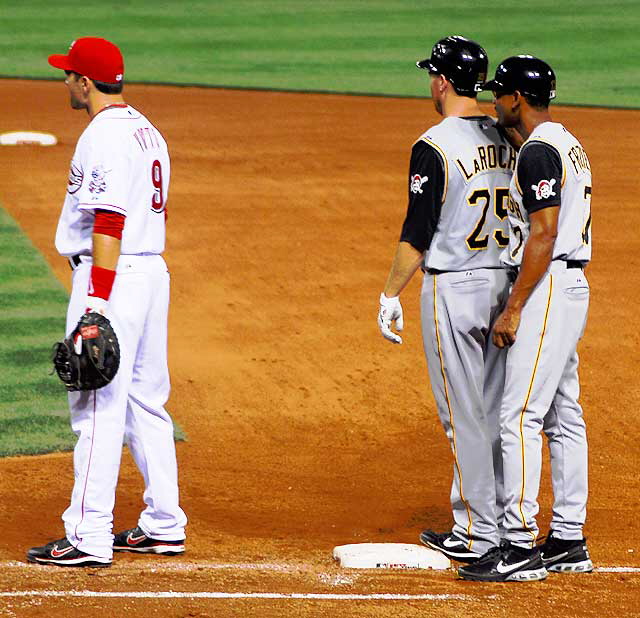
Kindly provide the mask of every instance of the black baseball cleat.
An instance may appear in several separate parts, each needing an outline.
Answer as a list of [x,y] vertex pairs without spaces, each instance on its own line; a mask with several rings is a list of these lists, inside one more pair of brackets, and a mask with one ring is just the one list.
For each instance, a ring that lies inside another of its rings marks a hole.
[[549,575],[545,568],[538,548],[528,549],[517,546],[503,539],[499,547],[490,550],[474,563],[457,569],[459,577],[466,580],[493,582],[508,582],[513,581],[517,582],[543,580]]
[[437,533],[431,530],[425,530],[420,535],[420,541],[425,545],[442,553],[450,559],[469,564],[474,562],[482,556],[479,553],[469,550],[465,541],[451,532],[441,533]]
[[586,539],[584,538],[577,540],[565,540],[555,537],[553,529],[551,530],[544,543],[539,546],[542,560],[545,567],[548,571],[568,573],[585,573],[593,571],[593,565],[586,544]]
[[125,551],[139,553],[149,553],[167,555],[175,555],[184,553],[185,549],[185,539],[168,541],[155,539],[148,537],[139,527],[135,527],[116,534],[114,539],[113,550],[121,552]]
[[27,553],[27,560],[30,562],[45,565],[51,565],[67,567],[110,567],[112,563],[112,559],[99,557],[87,554],[77,549],[65,538],[51,542],[44,546],[31,548]]

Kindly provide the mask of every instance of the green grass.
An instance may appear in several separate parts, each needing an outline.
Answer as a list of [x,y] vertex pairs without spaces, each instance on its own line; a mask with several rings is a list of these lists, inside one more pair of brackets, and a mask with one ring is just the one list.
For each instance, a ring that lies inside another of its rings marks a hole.
[[5,75],[55,78],[61,74],[45,61],[49,53],[63,53],[76,36],[92,35],[105,36],[122,46],[128,80],[266,88],[360,92],[414,96],[427,94],[425,75],[414,67],[415,60],[427,56],[433,43],[442,36],[458,33],[480,41],[489,53],[491,72],[506,55],[528,52],[546,59],[557,71],[559,103],[640,106],[640,66],[636,60],[636,34],[640,28],[640,3],[636,0],[563,0],[541,0],[533,5],[516,1],[451,0],[286,0],[282,1],[246,0],[177,1],[135,0],[106,3],[101,0],[46,2],[42,0],[0,1],[0,53],[4,61],[0,72]]
[[[0,350],[0,456],[21,455],[70,450],[75,445],[76,439],[70,428],[66,390],[52,370],[52,346],[64,336],[68,294],[53,274],[43,257],[33,246],[13,219],[0,207]],[[185,440],[184,431],[175,424],[176,440]]]
[[10,217],[0,209],[0,316],[0,456],[38,453],[72,449],[76,438],[70,430],[66,392],[57,377],[51,374],[51,350],[53,343],[64,334],[66,308],[68,296],[61,284],[56,280],[45,261]]

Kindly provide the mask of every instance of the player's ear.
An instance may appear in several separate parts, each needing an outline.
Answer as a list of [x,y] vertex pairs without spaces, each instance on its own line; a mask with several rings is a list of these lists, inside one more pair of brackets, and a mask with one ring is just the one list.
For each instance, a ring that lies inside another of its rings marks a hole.
[[85,76],[81,76],[79,81],[81,86],[84,90],[88,90],[90,86],[92,83],[91,79]]
[[439,76],[441,80],[440,84],[440,93],[444,93],[447,88],[453,88],[452,84],[445,75],[441,74]]
[[512,110],[517,110],[520,106],[522,102],[524,99],[521,92],[517,90],[513,93],[513,99]]

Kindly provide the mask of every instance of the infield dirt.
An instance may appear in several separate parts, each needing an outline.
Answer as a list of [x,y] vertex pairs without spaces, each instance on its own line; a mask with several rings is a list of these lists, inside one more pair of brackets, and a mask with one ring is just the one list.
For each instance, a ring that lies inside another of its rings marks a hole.
[[[334,566],[330,553],[335,545],[367,541],[416,542],[422,528],[448,529],[452,459],[430,392],[420,336],[418,275],[404,293],[405,345],[393,347],[380,336],[376,323],[379,292],[384,284],[406,207],[408,158],[412,142],[438,118],[429,100],[357,97],[128,85],[125,97],[163,130],[173,154],[166,257],[172,274],[169,353],[173,387],[169,408],[189,438],[178,446],[182,502],[189,518],[187,554],[175,559],[117,554],[111,570],[77,571],[23,565],[27,548],[63,536],[60,515],[67,504],[73,482],[72,453],[0,460],[0,590],[186,591],[314,593],[390,593],[464,595],[468,598],[414,601],[257,600],[0,597],[0,616],[149,616],[463,616],[640,616],[640,572],[555,576],[536,584],[486,585],[458,581],[453,572],[343,571]],[[579,136],[592,162],[594,259],[587,272],[591,287],[590,319],[580,348],[582,395],[590,442],[590,498],[586,533],[595,565],[640,567],[638,408],[640,397],[637,375],[640,220],[637,161],[640,112],[557,107],[552,115]],[[70,267],[54,250],[53,240],[73,148],[89,118],[70,109],[64,83],[4,81],[0,130],[42,130],[58,135],[57,147],[0,147],[0,198],[68,288]],[[141,506],[142,483],[129,455],[125,450],[115,513],[115,529],[134,526]],[[541,493],[541,529],[549,521],[550,487],[546,468]]]

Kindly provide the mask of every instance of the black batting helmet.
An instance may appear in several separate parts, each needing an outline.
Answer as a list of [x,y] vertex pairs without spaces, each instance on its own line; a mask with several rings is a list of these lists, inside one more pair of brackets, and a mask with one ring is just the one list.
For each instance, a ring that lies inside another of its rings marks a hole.
[[449,36],[439,41],[432,47],[431,57],[416,63],[419,68],[428,70],[432,74],[444,75],[453,85],[456,92],[461,95],[475,97],[486,78],[488,66],[488,58],[486,52],[478,43],[460,36]]
[[486,82],[482,88],[484,90],[491,90],[495,92],[510,93],[517,91],[546,105],[556,96],[556,80],[555,73],[547,63],[540,59],[530,55],[519,55],[507,58],[497,67],[494,79]]

